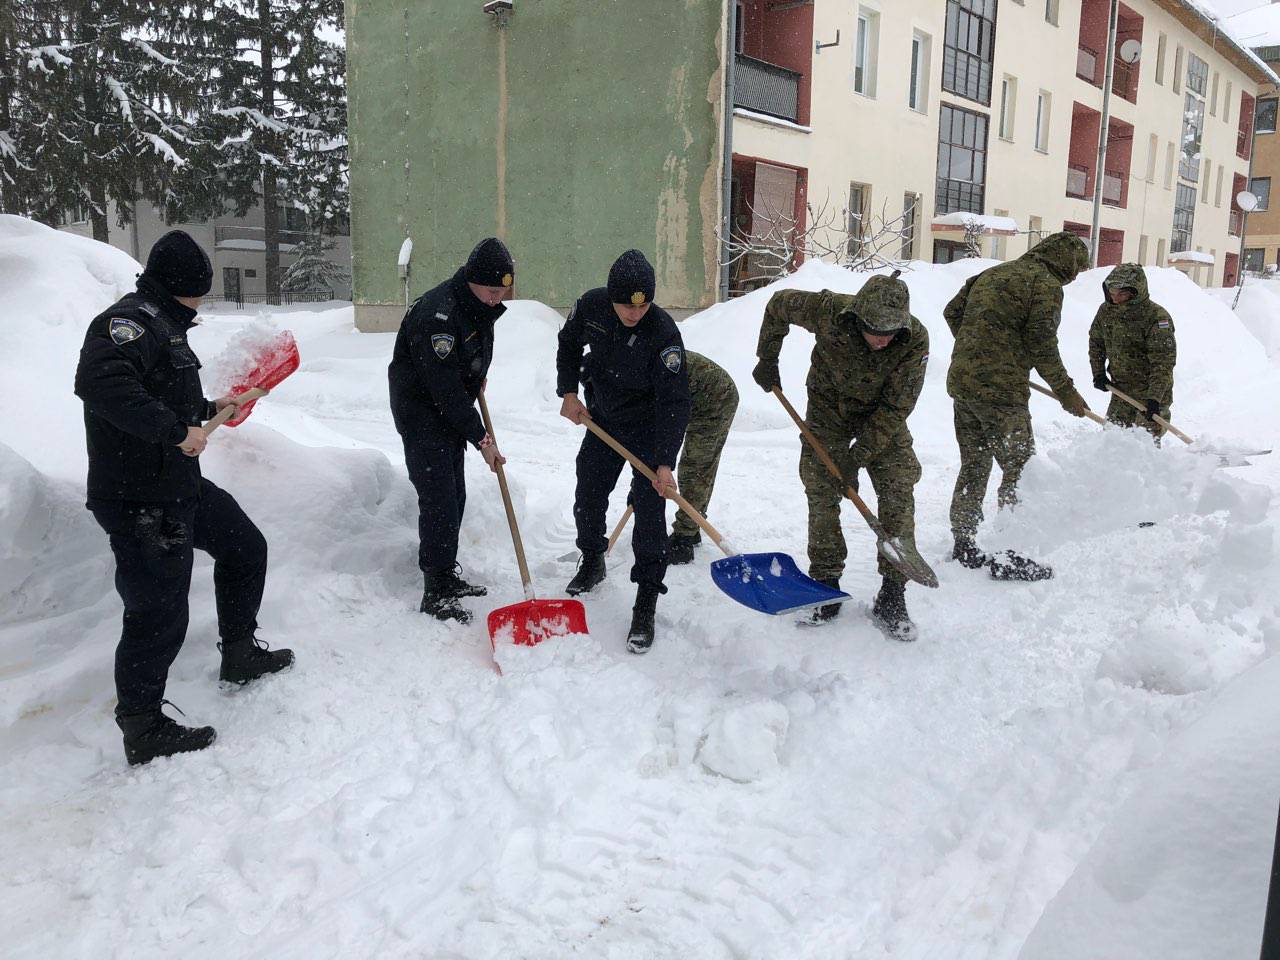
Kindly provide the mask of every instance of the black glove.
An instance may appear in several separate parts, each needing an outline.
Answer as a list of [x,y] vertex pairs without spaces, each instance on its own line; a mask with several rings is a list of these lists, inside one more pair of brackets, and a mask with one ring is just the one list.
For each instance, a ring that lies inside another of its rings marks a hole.
[[1154,421],[1154,417],[1160,414],[1161,409],[1161,405],[1159,401],[1154,399],[1148,399],[1145,403],[1145,414],[1148,419]]
[[770,392],[781,385],[778,361],[761,358],[752,371],[752,376],[756,383],[766,392]]
[[1111,384],[1105,373],[1099,375],[1093,379],[1093,386],[1100,391],[1106,393],[1110,393],[1109,388]]

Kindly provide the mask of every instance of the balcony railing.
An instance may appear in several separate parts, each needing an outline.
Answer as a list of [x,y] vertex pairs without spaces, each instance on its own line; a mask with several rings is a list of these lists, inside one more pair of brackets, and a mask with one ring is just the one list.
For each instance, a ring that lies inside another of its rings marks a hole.
[[1120,173],[1113,171],[1106,171],[1103,181],[1103,202],[1109,205],[1120,206],[1123,195],[1123,178]]
[[1229,213],[1229,235],[1237,237],[1241,235],[1243,228],[1243,215],[1242,211],[1232,209]]
[[1077,57],[1077,76],[1091,83],[1098,83],[1097,70],[1099,57],[1097,52],[1085,46],[1079,46]]
[[[230,241],[256,241],[265,244],[265,228],[249,226],[229,225],[215,225],[214,230],[215,245]],[[303,243],[307,238],[308,234],[304,231],[279,230],[278,235],[280,245],[295,245]]]
[[1070,197],[1084,199],[1088,197],[1088,188],[1090,176],[1089,168],[1081,165],[1071,164],[1068,168],[1066,194]]
[[797,123],[798,113],[800,73],[738,53],[735,58],[736,66],[734,106]]

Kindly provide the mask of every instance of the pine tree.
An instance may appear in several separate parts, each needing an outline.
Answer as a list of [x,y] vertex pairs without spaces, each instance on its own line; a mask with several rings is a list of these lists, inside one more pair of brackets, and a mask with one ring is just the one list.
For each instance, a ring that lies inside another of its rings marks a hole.
[[283,290],[306,292],[330,291],[331,295],[334,288],[345,284],[349,278],[348,272],[328,259],[325,254],[334,247],[333,241],[326,241],[320,233],[310,234],[299,248],[297,258],[285,271],[282,278]]

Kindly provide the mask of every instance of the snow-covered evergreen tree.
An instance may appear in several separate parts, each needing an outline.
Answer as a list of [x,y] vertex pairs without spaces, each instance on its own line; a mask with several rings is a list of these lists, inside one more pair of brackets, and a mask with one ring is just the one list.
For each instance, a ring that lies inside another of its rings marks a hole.
[[335,245],[317,233],[308,236],[307,240],[299,247],[297,259],[285,270],[282,279],[282,286],[285,290],[303,292],[333,291],[337,287],[345,285],[349,277],[348,271],[326,258],[326,253]]

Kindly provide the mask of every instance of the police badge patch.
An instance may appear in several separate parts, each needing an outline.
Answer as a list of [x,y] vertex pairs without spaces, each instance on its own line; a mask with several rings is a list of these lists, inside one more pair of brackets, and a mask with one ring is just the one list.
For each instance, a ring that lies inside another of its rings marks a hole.
[[676,346],[670,346],[661,352],[660,357],[663,363],[671,373],[678,373],[681,367],[682,359],[682,352],[680,347]]
[[453,347],[455,340],[454,335],[442,334],[438,334],[431,337],[431,342],[434,350],[438,357],[443,360],[449,355]]
[[132,320],[124,318],[112,318],[109,322],[109,334],[114,343],[118,345],[123,345],[139,338],[145,333],[145,329],[139,324]]

